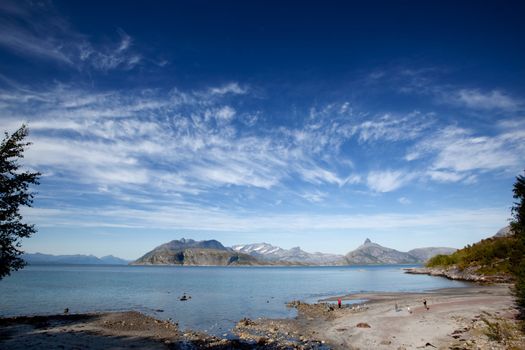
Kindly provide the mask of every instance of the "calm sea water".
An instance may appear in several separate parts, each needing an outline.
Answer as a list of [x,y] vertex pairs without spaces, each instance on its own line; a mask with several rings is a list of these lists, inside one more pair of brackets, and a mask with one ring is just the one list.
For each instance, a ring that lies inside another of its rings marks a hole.
[[[464,282],[452,281],[437,277],[403,274],[400,265],[335,267],[205,267],[129,266],[41,266],[33,265],[25,268],[0,281],[0,315],[5,316],[35,314],[49,314],[60,313],[67,307],[73,312],[137,310],[162,319],[171,318],[179,323],[181,327],[201,330],[216,334],[226,333],[242,317],[256,318],[261,317],[277,318],[294,317],[295,311],[286,307],[285,302],[297,299],[310,302],[326,297],[364,291],[420,291],[441,288],[467,286]],[[178,299],[184,292],[192,296],[191,300],[183,302]]]

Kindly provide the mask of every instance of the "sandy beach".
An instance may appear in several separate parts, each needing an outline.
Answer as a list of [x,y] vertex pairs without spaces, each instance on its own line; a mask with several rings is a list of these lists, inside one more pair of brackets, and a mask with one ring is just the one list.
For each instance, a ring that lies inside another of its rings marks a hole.
[[[343,301],[343,308],[339,309],[336,302],[337,296],[312,304],[294,302],[290,305],[297,308],[298,316],[294,319],[273,319],[241,320],[233,331],[240,339],[223,339],[196,332],[181,332],[176,323],[158,320],[135,312],[5,318],[0,320],[0,349],[122,349],[126,348],[147,349],[365,349],[525,349],[525,340],[517,329],[510,284],[436,290],[426,293],[371,293],[340,296]],[[361,304],[349,305],[348,300],[368,300]],[[427,301],[428,310],[423,304],[423,300]]]
[[[269,320],[259,321],[251,325],[239,327],[241,338],[247,338],[252,330],[268,329],[272,327],[309,338],[319,339],[334,349],[432,349],[525,349],[523,335],[519,334],[515,320],[516,311],[513,306],[509,285],[493,285],[439,290],[427,293],[371,293],[342,296],[342,301],[368,299],[366,303],[355,306],[344,305],[339,310],[335,302],[337,297],[331,298],[317,304],[294,303],[299,312],[297,319],[276,321]],[[424,305],[423,300],[427,300],[428,311]]]

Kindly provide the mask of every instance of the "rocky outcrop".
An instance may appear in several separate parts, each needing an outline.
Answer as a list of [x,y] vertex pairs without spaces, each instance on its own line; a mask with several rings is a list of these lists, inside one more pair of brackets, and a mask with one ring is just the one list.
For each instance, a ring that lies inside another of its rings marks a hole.
[[454,266],[446,268],[435,267],[431,268],[426,267],[420,268],[405,268],[405,273],[412,274],[423,274],[433,276],[439,276],[454,280],[459,280],[472,282],[495,283],[507,283],[512,282],[512,277],[505,275],[483,275],[478,273],[479,267],[470,267],[462,270]]
[[510,225],[504,227],[497,232],[493,237],[508,237],[513,235],[513,232]]
[[197,266],[219,266],[242,265],[255,265],[260,263],[253,257],[245,254],[239,253],[225,247],[219,242],[214,240],[206,241],[196,241],[189,239],[182,239],[169,242],[157,247],[132,263],[132,265],[174,265]]

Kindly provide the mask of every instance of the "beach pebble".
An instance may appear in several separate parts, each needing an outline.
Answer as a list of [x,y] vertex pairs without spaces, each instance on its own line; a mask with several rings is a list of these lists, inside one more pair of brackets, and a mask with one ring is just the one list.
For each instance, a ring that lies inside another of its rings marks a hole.
[[361,328],[371,328],[371,326],[367,323],[361,322],[357,324],[356,327]]

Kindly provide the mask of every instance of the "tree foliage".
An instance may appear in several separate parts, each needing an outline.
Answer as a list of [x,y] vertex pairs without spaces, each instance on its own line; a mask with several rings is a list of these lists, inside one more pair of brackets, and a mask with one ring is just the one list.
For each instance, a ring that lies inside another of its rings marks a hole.
[[6,132],[3,140],[0,146],[0,279],[9,275],[11,271],[17,270],[23,267],[26,263],[18,256],[23,253],[19,249],[21,246],[20,239],[29,237],[36,232],[35,226],[22,222],[23,219],[20,213],[20,207],[32,205],[34,196],[29,187],[31,185],[37,185],[40,174],[39,172],[22,171],[21,166],[17,161],[23,157],[24,150],[31,143],[23,141],[28,134],[27,126],[24,125],[11,135]]
[[511,224],[512,229],[516,238],[516,247],[517,254],[513,255],[511,263],[513,268],[513,272],[516,279],[515,284],[515,292],[517,304],[520,309],[520,314],[522,319],[525,319],[525,176],[519,175],[516,179],[513,190],[513,197],[517,200],[512,208],[513,220]]

